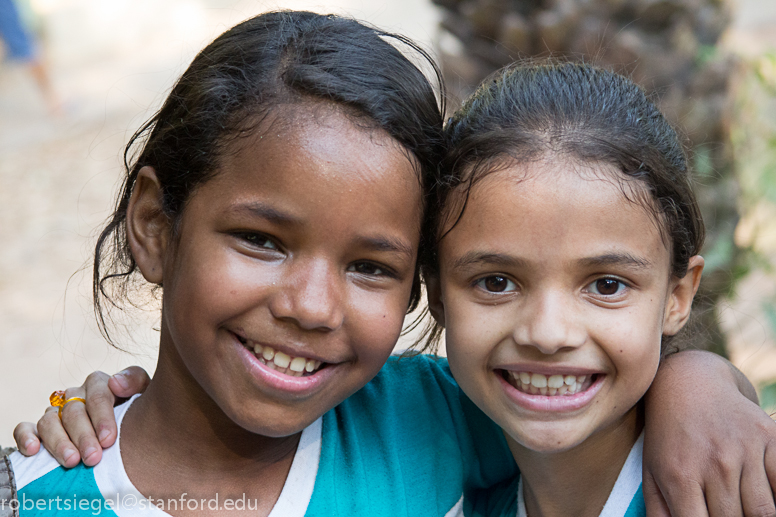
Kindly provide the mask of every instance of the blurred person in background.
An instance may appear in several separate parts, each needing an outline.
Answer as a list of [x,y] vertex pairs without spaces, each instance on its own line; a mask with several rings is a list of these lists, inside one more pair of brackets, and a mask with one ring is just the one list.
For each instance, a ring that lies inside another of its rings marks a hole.
[[18,9],[13,0],[0,0],[0,37],[5,48],[5,58],[23,63],[29,70],[45,100],[49,111],[53,114],[58,114],[60,110],[60,103],[52,85],[47,69],[38,51],[37,46],[31,34],[23,25]]

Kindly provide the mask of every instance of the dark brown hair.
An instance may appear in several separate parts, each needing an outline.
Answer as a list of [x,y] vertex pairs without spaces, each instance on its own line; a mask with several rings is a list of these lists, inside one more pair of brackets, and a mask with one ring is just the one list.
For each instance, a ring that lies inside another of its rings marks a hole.
[[[443,121],[444,93],[439,96],[426,76],[394,44],[409,50],[429,69],[442,90],[439,70],[426,52],[406,38],[379,30],[348,18],[307,12],[281,11],[258,15],[228,30],[199,53],[174,86],[160,110],[133,135],[124,152],[126,175],[113,214],[96,243],[93,271],[93,291],[95,311],[102,334],[113,344],[106,325],[106,309],[121,308],[135,282],[139,283],[136,264],[128,245],[126,231],[126,212],[140,168],[152,165],[161,184],[164,212],[175,227],[194,189],[218,173],[219,161],[234,140],[255,133],[262,119],[277,106],[313,101],[330,103],[365,127],[385,131],[402,146],[417,169],[423,192],[427,193],[437,177],[437,167],[444,151]],[[417,270],[408,312],[417,307],[421,296],[419,274]]]
[[[453,227],[463,214],[471,187],[482,178],[507,164],[524,162],[554,155],[571,158],[586,163],[603,163],[611,165],[623,175],[619,179],[626,197],[640,203],[653,213],[667,247],[671,252],[671,273],[682,278],[686,273],[689,259],[700,251],[704,238],[704,227],[699,208],[692,189],[686,154],[676,132],[641,88],[625,77],[610,71],[581,63],[516,63],[501,70],[485,80],[448,122],[445,129],[448,151],[441,165],[441,179],[435,188],[430,214],[437,217],[428,221],[427,231],[432,232],[440,239]],[[427,247],[422,258],[424,275],[438,274],[436,247]],[[431,347],[438,340],[441,329],[433,326],[427,330]],[[455,191],[460,204],[452,207],[451,194]]]

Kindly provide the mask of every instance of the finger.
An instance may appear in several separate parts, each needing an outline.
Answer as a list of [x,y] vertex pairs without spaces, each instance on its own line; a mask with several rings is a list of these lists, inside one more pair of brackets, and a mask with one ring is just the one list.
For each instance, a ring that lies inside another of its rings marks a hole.
[[725,463],[723,458],[718,458],[716,468],[711,470],[710,474],[705,482],[705,499],[710,517],[740,517],[744,516],[740,490],[741,484],[741,470],[736,470],[729,464]]
[[[94,466],[101,460],[102,448],[96,436],[92,422],[87,412],[85,403],[79,400],[69,402],[61,410],[61,420],[65,430],[70,437],[70,441],[77,446],[82,460],[87,466]],[[86,391],[84,387],[68,388],[65,393],[66,400],[76,397],[86,399]]]
[[40,441],[37,435],[37,430],[35,424],[28,422],[22,422],[16,426],[13,432],[13,436],[19,450],[24,456],[31,456],[36,454],[40,449]]
[[130,366],[112,377],[109,381],[109,386],[111,390],[117,397],[128,398],[136,394],[144,392],[150,382],[150,378],[147,373],[143,368],[136,366]]
[[[101,447],[106,448],[114,444],[117,436],[117,428],[113,408],[116,399],[108,385],[110,377],[102,372],[94,372],[88,376],[84,384],[86,396],[86,408],[93,430]],[[79,422],[73,421],[74,427],[81,429]]]
[[709,517],[709,513],[702,486],[695,481],[685,478],[666,486],[660,486],[662,494],[672,516],[683,517]]
[[643,472],[642,491],[645,503],[646,511],[648,517],[670,517],[670,513],[667,505],[659,489],[650,472]]
[[744,515],[748,517],[772,517],[776,516],[776,506],[774,502],[773,492],[765,471],[758,462],[752,467],[745,466],[743,473],[742,471],[740,489],[742,506]]
[[80,456],[76,447],[70,440],[69,437],[58,416],[58,408],[53,407],[49,407],[38,422],[37,427],[42,444],[60,464],[68,468],[72,468],[78,464],[80,460]]

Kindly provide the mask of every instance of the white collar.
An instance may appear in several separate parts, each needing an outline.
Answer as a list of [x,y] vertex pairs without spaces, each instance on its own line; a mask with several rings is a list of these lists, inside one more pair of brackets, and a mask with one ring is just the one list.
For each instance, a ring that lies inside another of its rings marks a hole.
[[[112,508],[118,517],[164,517],[169,515],[146,499],[136,488],[128,477],[121,458],[120,447],[121,424],[126,411],[139,395],[135,395],[125,403],[115,408],[114,413],[119,431],[115,444],[104,451],[102,460],[94,469],[95,480],[104,500],[112,502]],[[280,495],[269,517],[304,517],[313,492],[320,459],[322,430],[322,417],[303,430],[289,473]],[[223,505],[223,501],[219,501],[218,505]]]
[[[619,474],[615,484],[599,517],[623,517],[642,482],[642,461],[644,433],[643,431],[633,446]],[[528,517],[525,505],[523,482],[522,475],[518,483],[517,496],[517,517]]]

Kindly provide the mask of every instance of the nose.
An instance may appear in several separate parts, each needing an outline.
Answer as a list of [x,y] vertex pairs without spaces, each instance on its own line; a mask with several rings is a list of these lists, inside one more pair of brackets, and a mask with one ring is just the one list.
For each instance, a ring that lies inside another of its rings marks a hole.
[[522,345],[532,346],[545,354],[552,354],[565,349],[571,349],[580,347],[585,343],[587,335],[583,325],[579,319],[576,308],[576,300],[570,295],[562,292],[552,291],[546,291],[541,293],[526,294],[526,298],[522,306],[513,332],[513,336],[517,344]]
[[297,261],[290,266],[281,285],[270,301],[270,310],[275,318],[292,322],[299,327],[306,330],[330,331],[339,328],[344,321],[343,290],[344,276],[339,274],[337,268],[323,260],[311,260],[307,261]]

